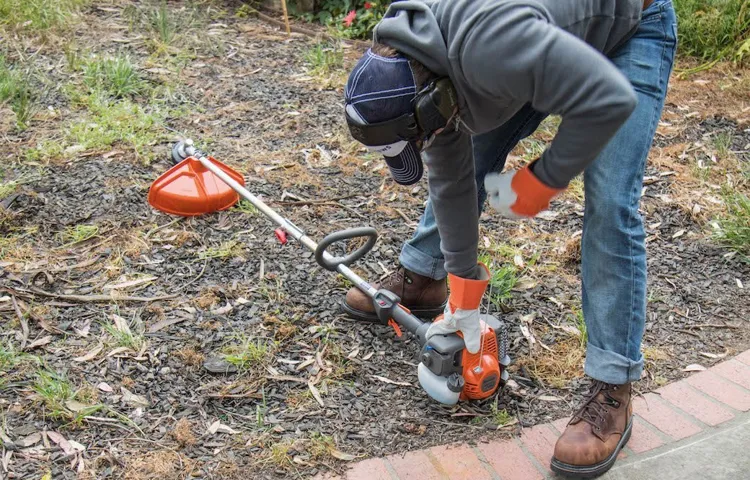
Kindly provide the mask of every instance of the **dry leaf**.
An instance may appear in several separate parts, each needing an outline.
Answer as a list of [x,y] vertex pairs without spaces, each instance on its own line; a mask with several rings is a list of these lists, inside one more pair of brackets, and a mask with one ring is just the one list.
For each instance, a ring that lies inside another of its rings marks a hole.
[[348,355],[347,354],[347,358],[352,359],[353,359],[359,354],[359,350],[360,349],[356,348]]
[[112,314],[116,329],[125,334],[131,335],[131,331],[129,327],[128,322],[123,318],[118,315]]
[[538,282],[528,277],[522,277],[516,284],[513,288],[513,290],[518,291],[528,290],[533,288],[537,286]]
[[374,352],[370,352],[364,356],[362,360],[366,361],[370,359],[374,354]]
[[118,347],[110,352],[107,356],[111,357],[112,356],[126,352],[130,352],[135,353],[133,350],[127,347]]
[[76,362],[86,362],[92,360],[101,352],[103,348],[103,344],[100,344],[92,350],[90,352],[83,356],[74,358],[73,361]]
[[134,394],[124,387],[121,387],[122,397],[122,401],[127,404],[133,407],[145,407],[149,406],[149,401],[144,397],[140,395]]
[[89,333],[91,322],[89,318],[80,329],[76,328],[73,329],[76,333],[76,334],[82,337],[87,337]]
[[683,371],[688,372],[690,372],[703,371],[707,368],[699,364],[691,364],[684,368]]
[[403,386],[407,386],[411,387],[413,385],[411,384],[406,382],[402,382],[394,381],[384,377],[376,375],[369,375],[372,377],[382,382],[395,385]]
[[225,315],[229,313],[233,310],[233,308],[231,304],[227,303],[227,305],[215,309],[211,309],[211,313],[217,315]]
[[306,361],[301,363],[301,364],[296,367],[296,371],[300,371],[313,364],[316,360],[315,358],[311,358]]
[[524,268],[524,262],[522,256],[518,254],[517,253],[514,257],[514,263],[517,267],[522,268]]
[[167,327],[184,321],[189,317],[176,317],[174,318],[170,318],[161,320],[151,325],[148,330],[149,333],[154,333]]
[[38,347],[49,344],[52,340],[52,336],[46,336],[39,339],[38,339],[26,346],[25,350],[31,350]]
[[221,423],[219,419],[209,426],[208,431],[211,435],[218,433],[235,434],[240,433]]
[[329,451],[332,456],[340,460],[345,461],[351,461],[357,458],[353,455],[346,453],[340,451],[334,448],[330,448]]
[[91,405],[89,405],[79,402],[75,400],[69,400],[65,402],[65,406],[70,410],[77,413],[84,410],[91,408]]
[[321,407],[325,407],[325,405],[323,401],[319,391],[318,390],[312,383],[308,383],[308,386],[312,394],[315,399],[320,405]]
[[74,448],[71,443],[60,434],[56,432],[52,431],[47,431],[46,434],[51,440],[61,448],[66,455],[71,455],[75,453]]
[[560,213],[555,211],[545,210],[536,215],[536,218],[539,218],[545,220],[553,220],[557,218],[560,214]]
[[536,398],[540,399],[538,400],[553,402],[560,401],[564,400],[561,398],[556,396],[548,395],[542,395]]
[[675,239],[680,237],[684,235],[686,231],[687,230],[682,229],[678,231],[672,236],[672,239]]
[[103,291],[112,290],[116,290],[125,289],[149,283],[159,278],[155,276],[150,276],[144,278],[128,281],[117,284],[109,284],[102,287]]
[[721,354],[715,354],[708,352],[699,352],[699,354],[707,358],[714,359],[719,359],[723,358],[727,356],[727,353]]
[[26,448],[34,445],[42,440],[41,433],[37,432],[15,442],[14,442],[16,446],[18,446],[22,448]]
[[739,278],[735,278],[738,288],[743,289],[744,287],[742,282]]
[[102,382],[97,385],[97,387],[98,389],[104,392],[109,393],[113,392],[113,388],[106,383],[104,382]]

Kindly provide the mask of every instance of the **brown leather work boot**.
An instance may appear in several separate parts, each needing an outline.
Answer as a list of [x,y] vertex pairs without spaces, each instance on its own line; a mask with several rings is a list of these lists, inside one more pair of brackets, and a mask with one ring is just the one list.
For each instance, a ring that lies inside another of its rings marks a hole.
[[[440,314],[444,311],[448,296],[446,279],[437,280],[411,272],[400,266],[396,271],[384,279],[382,284],[371,284],[374,288],[378,289],[382,288],[391,291],[400,297],[402,305],[409,309],[414,316],[425,318],[433,318]],[[371,299],[356,287],[352,287],[347,293],[345,298],[341,305],[342,310],[354,318],[366,321],[378,321]]]
[[588,397],[581,408],[572,418],[565,431],[557,441],[550,468],[558,474],[578,478],[591,478],[601,475],[612,467],[620,451],[630,438],[633,418],[631,397],[632,389],[631,384],[613,385],[595,380]]

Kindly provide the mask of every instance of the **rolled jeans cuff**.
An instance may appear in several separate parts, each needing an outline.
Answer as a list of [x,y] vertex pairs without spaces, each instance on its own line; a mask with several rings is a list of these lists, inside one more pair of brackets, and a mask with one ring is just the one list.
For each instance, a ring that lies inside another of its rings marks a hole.
[[414,272],[420,275],[428,277],[434,280],[441,280],[447,277],[447,273],[444,267],[444,260],[435,258],[418,250],[407,243],[403,245],[399,261],[407,270]]
[[588,342],[584,370],[586,374],[594,379],[611,384],[619,385],[640,380],[643,370],[644,363],[642,353],[638,361],[634,361],[616,353],[598,348]]

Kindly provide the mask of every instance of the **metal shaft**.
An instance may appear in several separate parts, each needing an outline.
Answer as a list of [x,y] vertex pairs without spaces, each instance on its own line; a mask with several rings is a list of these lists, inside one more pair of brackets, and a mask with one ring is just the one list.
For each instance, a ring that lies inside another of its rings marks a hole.
[[[308,236],[298,227],[272,209],[261,200],[255,196],[214,164],[199,151],[192,146],[188,146],[185,150],[191,156],[196,155],[203,166],[216,175],[240,195],[250,202],[264,214],[288,232],[305,247],[314,252],[317,248],[317,243]],[[337,271],[346,277],[371,298],[373,298],[377,290],[346,266],[341,264],[337,266]],[[333,257],[324,251],[324,258],[332,261]]]

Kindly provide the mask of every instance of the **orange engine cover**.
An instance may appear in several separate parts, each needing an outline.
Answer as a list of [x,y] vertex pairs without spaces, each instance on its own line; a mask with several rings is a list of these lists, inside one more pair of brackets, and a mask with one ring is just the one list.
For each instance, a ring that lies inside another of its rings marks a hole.
[[494,394],[499,385],[501,377],[500,365],[498,359],[498,348],[496,335],[493,329],[481,321],[482,330],[480,348],[479,352],[472,354],[465,349],[462,356],[464,387],[459,398],[463,401],[484,399]]

